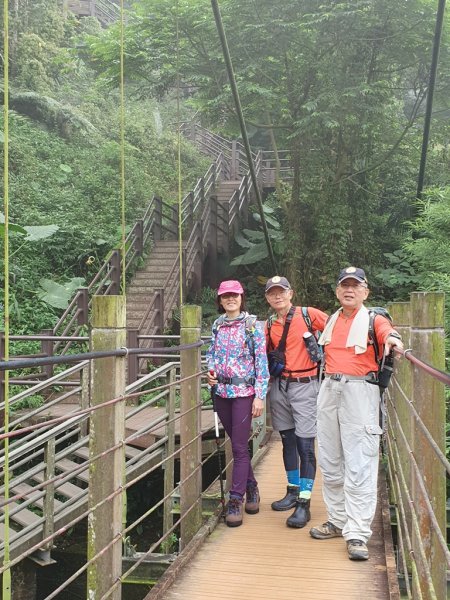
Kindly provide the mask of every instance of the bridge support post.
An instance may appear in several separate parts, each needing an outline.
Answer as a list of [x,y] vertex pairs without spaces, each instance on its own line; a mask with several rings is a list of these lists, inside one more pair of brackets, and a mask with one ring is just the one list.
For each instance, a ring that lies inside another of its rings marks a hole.
[[[416,292],[411,294],[411,345],[416,355],[426,362],[441,370],[445,370],[444,294],[439,292]],[[422,421],[441,450],[445,455],[445,426],[446,418],[444,385],[416,367],[413,371],[413,399],[414,405]],[[445,469],[428,442],[419,426],[415,422],[414,440],[415,440],[414,455],[426,486],[429,499],[442,532],[446,532],[446,474]],[[421,540],[424,547],[433,582],[436,598],[446,598],[446,560],[436,536],[421,489],[414,478],[411,492],[413,501],[418,516]],[[428,588],[426,575],[420,561],[416,561],[422,592]],[[412,541],[415,554],[419,556],[419,538],[413,533]],[[418,599],[420,591],[413,588],[413,597]],[[428,599],[432,595],[420,596]]]
[[[189,543],[200,528],[202,523],[202,509],[201,502],[202,482],[201,459],[201,381],[198,375],[180,383],[181,400],[180,445],[182,449],[180,456],[180,482],[181,536],[180,545],[181,549]],[[181,324],[180,341],[181,345],[194,343],[201,339],[201,306],[183,306],[181,312]],[[200,347],[181,351],[181,380],[201,371],[201,362]]]
[[[121,489],[124,477],[124,448],[123,442],[121,446],[90,465],[89,508],[93,511],[88,517],[88,543],[87,556],[89,561],[101,553],[88,568],[87,581],[87,599],[97,600],[103,597],[120,578],[122,569],[122,542],[121,535],[122,527],[123,493]],[[126,304],[124,296],[93,296],[93,327],[91,337],[93,351],[112,350],[126,345]],[[89,448],[90,458],[119,444],[124,440],[125,402],[121,401],[114,404],[94,411],[90,419],[90,435]],[[123,395],[125,391],[125,369],[126,359],[122,357],[94,359],[92,371],[92,405],[98,405]],[[107,596],[113,600],[120,600],[122,594],[120,585]],[[110,497],[109,501],[103,502],[106,497]]]
[[[392,383],[389,391],[392,398],[392,403],[398,416],[398,420],[402,425],[403,433],[410,448],[414,448],[414,418],[405,397],[412,398],[413,388],[413,378],[411,374],[411,366],[407,360],[395,361],[395,376],[403,391],[403,395],[396,384]],[[401,335],[405,348],[411,348],[411,302],[396,302],[389,304],[388,308],[396,328]],[[410,462],[410,453],[407,446],[402,443],[397,443],[398,452],[401,468],[407,487],[411,489],[413,474]],[[402,440],[402,434],[398,430],[396,415],[392,413],[390,402],[388,402],[388,413],[389,435],[390,439]],[[406,564],[406,569],[410,568],[411,558],[406,551],[404,556],[399,558],[397,567],[399,572],[408,578],[408,573],[404,571],[403,565]],[[390,503],[398,506],[400,502],[395,484],[391,480],[390,493]],[[411,507],[408,502],[403,502],[408,531],[411,531],[412,524]],[[391,476],[395,473],[394,455],[389,455]],[[398,528],[402,527],[399,522]],[[401,553],[401,543],[399,549]]]

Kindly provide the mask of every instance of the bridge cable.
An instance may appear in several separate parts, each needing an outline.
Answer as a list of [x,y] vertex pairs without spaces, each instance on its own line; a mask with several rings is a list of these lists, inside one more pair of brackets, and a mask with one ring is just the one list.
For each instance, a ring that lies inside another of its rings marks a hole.
[[[4,312],[4,359],[9,361],[9,340],[10,326],[9,319],[10,315],[9,306],[9,4],[8,0],[4,0],[3,6],[4,20],[4,51],[3,55],[4,77],[4,184]],[[4,507],[4,557],[3,564],[7,567],[3,574],[2,581],[2,599],[11,600],[11,570],[9,566],[10,562],[9,515],[9,505]],[[4,500],[9,499],[9,439],[4,440]],[[9,373],[6,372],[4,378],[4,395],[5,399],[4,414],[4,426],[5,432],[9,432]]]
[[255,193],[265,240],[269,255],[274,274],[278,271],[273,250],[267,227],[260,190],[257,179],[245,122],[236,81],[228,45],[219,7],[218,0],[211,0],[212,7],[216,24],[222,47],[227,72],[234,100],[236,111],[238,118],[252,181]]
[[180,310],[183,305],[183,251],[182,212],[182,190],[181,167],[181,132],[180,109],[180,76],[179,59],[180,51],[179,44],[180,40],[179,31],[179,0],[177,0],[176,5],[176,84],[177,130],[177,166],[178,188],[178,231],[179,253],[179,294]]
[[420,200],[422,196],[428,147],[432,113],[433,101],[439,55],[441,36],[443,25],[446,0],[439,0],[434,33],[432,55],[429,78],[424,125],[423,134],[421,154],[416,195],[416,198]]
[[125,97],[124,74],[124,0],[120,0],[120,114],[119,118],[120,122],[120,170],[121,192],[120,196],[121,216],[121,253],[122,257],[121,274],[121,292],[125,296],[126,284],[126,237],[125,214]]

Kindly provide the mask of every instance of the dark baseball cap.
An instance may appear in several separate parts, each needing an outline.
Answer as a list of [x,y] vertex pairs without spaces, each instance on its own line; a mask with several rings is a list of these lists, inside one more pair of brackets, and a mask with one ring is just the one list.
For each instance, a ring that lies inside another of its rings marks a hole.
[[368,284],[364,270],[356,267],[351,266],[343,269],[341,271],[338,278],[338,285],[343,281],[347,279],[354,279],[362,283]]
[[265,293],[267,293],[271,288],[276,287],[280,287],[287,290],[291,289],[290,283],[289,282],[285,277],[281,277],[277,275],[271,278],[266,282],[265,289]]

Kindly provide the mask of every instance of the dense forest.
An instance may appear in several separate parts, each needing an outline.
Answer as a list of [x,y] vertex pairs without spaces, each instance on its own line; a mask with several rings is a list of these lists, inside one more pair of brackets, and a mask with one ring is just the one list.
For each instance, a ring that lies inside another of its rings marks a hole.
[[[365,267],[377,302],[406,299],[411,290],[450,290],[450,203],[449,136],[450,94],[448,13],[443,30],[427,161],[425,194],[418,202],[416,190],[437,5],[429,0],[294,1],[223,0],[220,4],[245,117],[254,147],[290,151],[293,171],[293,185],[283,185],[267,200],[277,262],[296,288],[298,301],[331,307],[336,274],[343,265],[352,263]],[[54,319],[53,312],[39,298],[39,280],[50,276],[68,285],[75,277],[87,278],[118,239],[120,222],[119,71],[120,23],[102,29],[93,18],[78,19],[63,10],[63,0],[16,0],[11,3],[10,70],[10,219],[21,226],[53,226],[48,237],[12,235],[13,321],[17,330],[40,329]],[[238,124],[209,0],[141,0],[128,7],[125,26],[126,182],[127,222],[139,216],[152,193],[176,198],[176,96],[181,97],[183,118],[194,118],[205,126],[227,137],[239,137]],[[248,281],[270,275],[263,251],[254,251],[249,260],[235,260],[252,248],[252,242],[238,236],[231,273]],[[183,146],[183,185],[187,190],[206,164],[186,142]]]

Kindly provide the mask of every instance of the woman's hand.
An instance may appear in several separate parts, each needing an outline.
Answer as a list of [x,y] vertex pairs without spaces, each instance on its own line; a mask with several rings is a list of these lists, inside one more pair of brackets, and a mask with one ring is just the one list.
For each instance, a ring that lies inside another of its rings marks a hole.
[[218,383],[216,372],[209,370],[207,374],[207,382],[211,387],[217,385]]
[[252,418],[256,418],[262,415],[264,407],[264,402],[262,399],[258,398],[255,397],[253,401],[252,408]]

